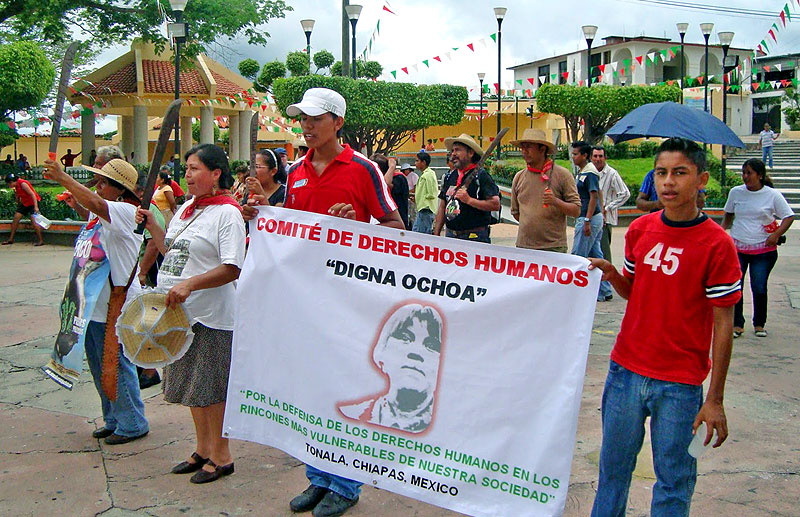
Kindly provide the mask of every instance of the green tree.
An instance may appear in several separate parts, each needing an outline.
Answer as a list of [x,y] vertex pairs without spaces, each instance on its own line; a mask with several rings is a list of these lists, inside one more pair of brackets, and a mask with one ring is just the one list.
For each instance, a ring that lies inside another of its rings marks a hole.
[[792,131],[800,130],[800,93],[794,87],[790,87],[785,90],[783,97],[783,103],[788,104],[782,110],[785,115],[786,120]]
[[326,50],[320,50],[313,55],[313,61],[318,73],[322,69],[328,69],[332,66],[335,61],[335,59],[332,53]]
[[242,76],[251,80],[256,80],[260,69],[260,66],[257,60],[251,58],[247,58],[238,63],[238,70]]
[[276,79],[285,77],[287,70],[285,65],[281,61],[275,60],[264,65],[258,78],[259,84],[263,86],[265,90],[269,90]]
[[19,41],[5,45],[0,45],[0,125],[5,126],[0,134],[0,146],[10,145],[18,136],[16,130],[8,127],[6,123],[12,111],[35,107],[42,103],[52,88],[55,80],[55,68],[39,45],[29,41]]
[[310,61],[307,53],[300,51],[296,51],[288,53],[286,60],[286,67],[292,76],[298,76],[309,75],[310,71]]
[[4,120],[13,111],[36,106],[43,101],[53,86],[55,78],[55,68],[39,45],[29,41],[21,41],[5,45],[0,45],[0,119]]
[[[79,28],[90,37],[93,44],[100,46],[128,41],[133,37],[140,36],[146,41],[154,42],[159,50],[165,48],[167,41],[161,31],[162,20],[157,1],[167,13],[171,10],[167,0],[81,0],[77,1],[47,0],[36,1],[24,0],[0,1],[0,21],[6,29],[20,36],[24,36],[39,30],[46,41],[59,41],[68,38],[74,28]],[[244,36],[249,44],[265,45],[269,37],[263,26],[270,20],[284,17],[284,12],[293,10],[282,0],[239,0],[234,10],[226,0],[192,0],[187,4],[183,19],[189,24],[189,42],[186,48],[187,57],[192,57],[205,50],[207,46],[223,38],[240,38]]]
[[314,87],[325,87],[338,91],[348,100],[342,139],[357,150],[362,143],[366,144],[368,154],[375,152],[388,153],[398,148],[411,138],[412,134],[426,127],[441,125],[455,125],[462,120],[468,99],[467,90],[463,87],[448,85],[415,85],[406,83],[374,82],[335,76],[312,75],[278,79],[274,82],[273,91],[278,107],[284,114],[288,105],[299,101],[307,89]]
[[[194,142],[200,142],[201,128],[201,122],[192,122],[192,138]],[[213,130],[214,138],[214,143],[219,142],[220,140],[220,128],[215,124],[213,125],[214,131]]]
[[331,76],[342,76],[342,63],[341,61],[337,61],[330,67]]
[[680,89],[676,86],[661,85],[657,86],[620,86],[600,85],[589,88],[572,85],[561,85],[545,84],[537,90],[536,99],[538,111],[560,115],[564,118],[572,142],[578,140],[581,128],[583,125],[583,139],[593,143],[599,143],[610,128],[624,116],[635,108],[645,104],[669,101],[676,101],[680,99]]
[[[363,63],[363,69],[357,65],[357,71],[360,77],[372,79],[376,79],[382,74],[383,70],[383,66],[379,62],[375,61],[368,61]],[[359,60],[359,64],[361,63]]]

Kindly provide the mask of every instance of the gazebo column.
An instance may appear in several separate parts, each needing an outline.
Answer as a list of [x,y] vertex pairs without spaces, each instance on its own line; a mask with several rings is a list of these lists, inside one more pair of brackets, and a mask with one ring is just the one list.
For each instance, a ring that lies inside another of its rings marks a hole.
[[147,107],[138,105],[133,108],[134,113],[133,120],[134,131],[133,146],[134,157],[133,164],[139,164],[146,163],[149,158],[148,140]]
[[240,113],[239,128],[239,133],[240,137],[239,146],[239,155],[241,160],[249,160],[250,154],[250,136],[249,132],[251,120],[255,113],[249,110],[245,110]]
[[92,110],[82,110],[81,123],[81,160],[83,164],[89,165],[89,158],[92,152],[95,148],[95,119],[93,111],[88,114],[86,113]]
[[182,161],[186,153],[190,150],[193,145],[192,134],[192,117],[190,116],[180,118],[180,153]]
[[130,153],[134,151],[134,125],[132,116],[124,115],[121,118],[121,132],[120,141],[121,149],[126,160],[130,158]]
[[229,122],[228,132],[229,138],[229,160],[240,160],[239,145],[240,117],[238,112],[237,112],[228,116]]
[[200,143],[214,143],[214,110],[213,106],[201,106],[200,127]]

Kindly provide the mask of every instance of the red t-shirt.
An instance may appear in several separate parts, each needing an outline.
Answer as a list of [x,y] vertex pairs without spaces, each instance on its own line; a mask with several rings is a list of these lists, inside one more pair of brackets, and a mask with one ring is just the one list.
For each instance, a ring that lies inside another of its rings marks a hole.
[[37,201],[41,201],[41,197],[33,188],[30,182],[24,179],[18,178],[15,190],[15,194],[17,198],[22,205],[26,207],[33,206],[35,203],[32,195],[31,195],[23,189],[22,185],[26,184],[33,192]]
[[180,186],[179,183],[174,180],[171,180],[171,184],[170,185],[173,191],[173,193],[176,198],[184,195],[185,194],[183,190]]
[[626,368],[641,375],[661,380],[696,385],[702,384],[711,367],[710,352],[713,329],[713,307],[733,306],[741,297],[741,272],[733,241],[722,228],[704,214],[693,221],[681,222],[668,221],[661,211],[639,217],[630,226],[625,237],[624,275],[634,282],[618,336],[610,358]]
[[286,186],[287,189],[285,207],[323,214],[327,214],[330,207],[337,203],[350,203],[356,211],[356,221],[369,222],[370,216],[379,219],[398,209],[390,195],[386,184],[376,164],[361,154],[353,151],[347,144],[343,150],[325,169],[319,176],[312,165],[314,149],[310,150],[304,159],[295,163],[289,170]]

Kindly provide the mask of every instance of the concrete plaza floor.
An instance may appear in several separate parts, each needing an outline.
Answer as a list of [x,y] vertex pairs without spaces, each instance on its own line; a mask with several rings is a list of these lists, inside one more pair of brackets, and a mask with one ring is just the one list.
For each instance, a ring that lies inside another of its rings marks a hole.
[[[13,516],[67,514],[79,516],[198,515],[290,515],[288,500],[307,486],[302,463],[276,449],[246,442],[232,442],[237,473],[209,485],[191,485],[186,477],[168,474],[171,467],[193,451],[194,432],[188,409],[164,403],[159,386],[144,391],[151,432],[145,439],[114,447],[91,438],[91,432],[102,425],[99,400],[87,370],[70,393],[43,376],[39,368],[47,362],[58,327],[57,307],[63,292],[72,248],[55,246],[34,247],[29,243],[0,247],[0,487],[0,514]],[[725,402],[731,438],[719,449],[712,450],[701,459],[691,514],[702,516],[738,516],[797,515],[800,498],[800,372],[797,325],[800,306],[800,230],[791,229],[770,282],[769,338],[755,338],[751,328],[735,343]],[[617,297],[598,305],[587,368],[565,516],[588,515],[595,494],[600,443],[600,401],[610,353],[626,303]],[[366,487],[359,503],[348,516],[440,516],[456,514],[391,493]],[[628,516],[647,515],[654,476],[647,438],[631,488]],[[492,228],[496,244],[514,246],[516,228],[510,224]],[[621,262],[624,228],[614,233],[613,251],[616,264]],[[746,287],[745,310],[748,315],[752,308],[750,294]]]

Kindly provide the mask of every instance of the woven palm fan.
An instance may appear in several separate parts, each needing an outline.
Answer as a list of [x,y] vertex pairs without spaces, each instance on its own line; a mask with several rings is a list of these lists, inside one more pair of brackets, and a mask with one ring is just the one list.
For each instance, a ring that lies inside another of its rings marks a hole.
[[116,325],[116,331],[126,357],[139,367],[150,368],[163,367],[181,358],[189,348],[192,340],[191,319],[182,303],[171,308],[166,307],[166,294],[161,292],[146,291],[129,300],[123,308]]

